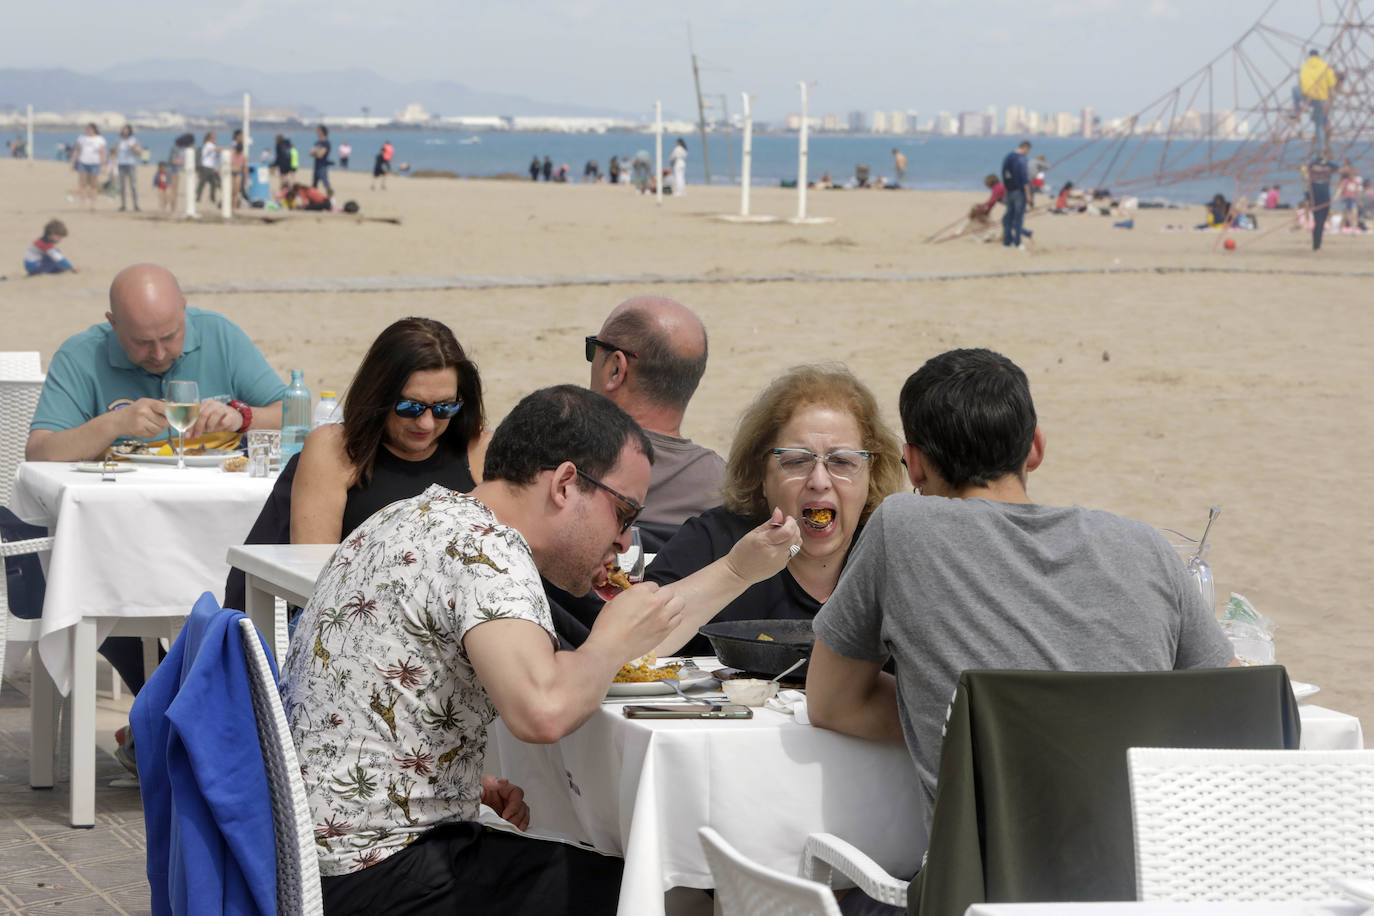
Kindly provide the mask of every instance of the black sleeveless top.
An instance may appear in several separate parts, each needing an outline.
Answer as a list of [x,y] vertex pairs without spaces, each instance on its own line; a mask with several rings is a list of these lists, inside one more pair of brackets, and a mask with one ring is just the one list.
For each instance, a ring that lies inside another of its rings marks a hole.
[[341,537],[345,540],[352,531],[374,513],[390,503],[417,495],[434,483],[462,493],[470,492],[477,484],[469,469],[466,447],[459,450],[447,449],[441,445],[430,457],[420,461],[409,461],[398,457],[384,446],[379,449],[370,484],[358,484],[348,490],[342,522]]

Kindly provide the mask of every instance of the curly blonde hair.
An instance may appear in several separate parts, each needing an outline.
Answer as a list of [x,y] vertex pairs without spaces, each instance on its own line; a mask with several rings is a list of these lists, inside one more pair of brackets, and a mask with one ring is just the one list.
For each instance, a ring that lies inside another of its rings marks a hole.
[[863,524],[886,496],[903,489],[900,440],[880,419],[877,401],[871,391],[841,364],[796,366],[771,382],[743,412],[727,461],[726,479],[722,489],[723,503],[728,511],[752,519],[764,520],[771,511],[763,496],[763,482],[769,458],[768,450],[776,445],[779,432],[799,410],[817,405],[843,411],[854,417],[860,431],[862,447],[870,452],[868,493],[860,520]]

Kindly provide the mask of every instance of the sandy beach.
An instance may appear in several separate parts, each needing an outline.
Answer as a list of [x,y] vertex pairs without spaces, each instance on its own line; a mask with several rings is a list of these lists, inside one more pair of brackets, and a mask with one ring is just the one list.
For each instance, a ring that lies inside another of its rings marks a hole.
[[[1101,508],[1198,536],[1213,503],[1224,508],[1210,539],[1219,603],[1236,590],[1278,622],[1277,651],[1293,678],[1322,686],[1315,702],[1365,717],[1374,716],[1374,690],[1360,673],[1374,648],[1369,596],[1374,592],[1374,423],[1370,290],[1374,236],[1328,235],[1322,252],[1310,252],[1310,236],[1281,227],[1289,213],[1259,213],[1261,232],[1240,233],[1236,252],[1213,249],[1214,233],[1161,230],[1201,222],[1203,209],[1138,211],[1132,231],[1101,217],[1035,215],[1033,250],[1022,252],[964,239],[934,246],[921,242],[984,196],[979,193],[812,191],[808,211],[835,221],[824,225],[739,225],[712,218],[738,209],[737,189],[695,187],[660,206],[624,187],[393,178],[387,191],[370,191],[363,173],[333,173],[339,200],[358,200],[359,215],[260,212],[226,225],[214,215],[195,223],[158,218],[148,170],[139,169],[143,214],[119,213],[107,197],[90,214],[68,201],[74,173],[60,163],[2,160],[0,190],[6,217],[0,230],[2,350],[39,350],[45,366],[62,339],[102,319],[110,277],[131,262],[156,260],[178,275],[193,305],[225,313],[249,332],[278,371],[303,368],[311,391],[343,389],[374,334],[397,317],[421,314],[448,322],[481,369],[492,424],[527,391],[556,382],[587,382],[582,340],[622,298],[648,291],[680,299],[701,314],[711,338],[707,375],[687,415],[686,435],[725,452],[740,408],[775,373],[798,362],[845,362],[875,390],[894,429],[900,384],[929,356],[955,346],[988,346],[1006,354],[1027,370],[1048,442],[1047,461],[1029,480],[1030,496],[1040,502]],[[71,230],[63,248],[80,274],[24,279],[22,252],[53,216]],[[752,211],[790,217],[796,210],[794,191],[754,189]]]

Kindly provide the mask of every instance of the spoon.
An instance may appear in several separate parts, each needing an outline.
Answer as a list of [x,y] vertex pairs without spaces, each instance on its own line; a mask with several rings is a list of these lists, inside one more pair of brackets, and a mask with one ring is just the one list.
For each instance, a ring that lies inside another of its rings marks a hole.
[[805,664],[808,658],[799,659],[783,671],[771,679],[770,683],[778,682],[785,676]]
[[668,686],[678,695],[683,699],[689,702],[707,705],[715,705],[716,701],[692,696],[686,693],[680,685],[677,679],[667,678],[661,678],[658,682]]
[[1209,518],[1207,524],[1195,550],[1195,556],[1201,557],[1211,527],[1215,520],[1219,517],[1221,510],[1221,506],[1212,506],[1209,510]]

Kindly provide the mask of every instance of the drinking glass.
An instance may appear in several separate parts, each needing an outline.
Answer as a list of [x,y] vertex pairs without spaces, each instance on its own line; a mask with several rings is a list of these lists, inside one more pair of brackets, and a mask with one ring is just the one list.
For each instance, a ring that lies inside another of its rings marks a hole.
[[1198,589],[1209,612],[1215,612],[1215,587],[1212,569],[1204,558],[1210,547],[1210,543],[1203,543],[1199,552],[1199,542],[1169,529],[1168,533],[1171,544],[1177,552]]
[[631,583],[638,583],[644,581],[645,567],[645,556],[639,526],[632,526],[629,530],[630,544],[626,552],[617,554],[617,563]]
[[197,381],[170,380],[165,384],[164,412],[168,422],[178,433],[178,441],[176,449],[178,469],[185,469],[184,456],[184,434],[197,420],[201,406]]
[[279,456],[280,444],[280,432],[276,430],[251,430],[246,434],[249,463],[249,477],[268,477],[273,467],[271,455],[274,446]]

